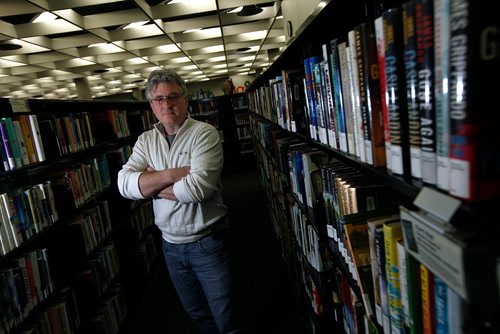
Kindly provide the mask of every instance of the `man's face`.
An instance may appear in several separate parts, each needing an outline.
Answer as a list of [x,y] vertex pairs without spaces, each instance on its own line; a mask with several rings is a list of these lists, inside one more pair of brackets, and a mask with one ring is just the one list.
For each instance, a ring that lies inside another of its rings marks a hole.
[[159,121],[163,124],[167,131],[173,129],[177,130],[183,123],[187,117],[188,109],[188,97],[182,94],[180,89],[175,83],[165,83],[161,82],[152,89],[152,99],[150,103],[152,110]]

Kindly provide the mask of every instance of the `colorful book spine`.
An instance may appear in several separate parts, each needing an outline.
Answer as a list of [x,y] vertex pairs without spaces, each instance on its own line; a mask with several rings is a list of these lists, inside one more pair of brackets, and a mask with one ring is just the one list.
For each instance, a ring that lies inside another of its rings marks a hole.
[[7,160],[7,165],[5,165],[5,170],[12,170],[16,168],[15,158],[14,157],[11,144],[10,139],[8,135],[6,125],[4,120],[0,120],[0,132],[2,140],[2,142],[4,150]]
[[434,87],[434,58],[433,5],[433,0],[416,0],[415,11],[415,21],[417,48],[418,87],[417,94],[420,117],[422,176],[422,181],[427,184],[436,185],[436,137]]
[[447,293],[448,287],[445,282],[435,275],[434,278],[434,289],[435,311],[435,319],[436,327],[435,334],[449,334],[448,318],[448,314]]
[[347,141],[345,125],[344,109],[343,90],[342,86],[339,62],[338,39],[334,39],[330,41],[331,46],[331,50],[330,61],[332,72],[332,80],[334,99],[335,116],[336,127],[338,142],[338,148],[346,153],[347,149]]
[[360,89],[365,90],[361,95],[361,108],[363,123],[365,142],[366,162],[376,167],[385,166],[386,162],[385,151],[385,142],[384,133],[383,116],[379,78],[375,31],[373,23],[364,23],[355,27],[356,36],[360,35],[360,48],[358,48],[358,70],[360,85]]
[[379,79],[381,104],[383,121],[384,135],[384,140],[386,164],[386,168],[391,171],[391,157],[390,134],[389,120],[387,100],[387,85],[386,80],[385,57],[385,51],[384,32],[383,19],[381,15],[374,20],[374,25],[376,40],[377,55]]
[[444,191],[448,191],[449,185],[449,86],[449,63],[450,41],[450,0],[434,0],[434,14],[435,66],[434,75],[436,126],[436,159],[437,169],[436,173],[437,181],[436,183],[437,187]]
[[346,115],[347,124],[349,153],[355,155],[360,161],[367,162],[367,159],[365,149],[365,130],[363,122],[362,107],[362,100],[365,90],[360,86],[361,80],[359,73],[360,59],[360,51],[361,47],[360,43],[359,34],[357,36],[355,29],[351,29],[348,33],[347,63],[348,67],[349,78],[348,82],[350,86],[349,94],[351,103],[351,114]]
[[319,123],[317,113],[315,107],[314,82],[313,74],[313,70],[314,64],[318,62],[318,57],[313,56],[304,59],[305,80],[306,85],[305,87],[307,104],[309,113],[310,121],[310,131],[311,139],[319,141]]
[[422,326],[423,334],[435,334],[435,307],[434,284],[434,275],[425,265],[421,263],[420,265],[421,287],[421,296],[422,318]]
[[339,116],[342,117],[341,123],[342,122],[344,126],[345,136],[345,142],[341,144],[340,148],[344,153],[348,153],[353,151],[355,147],[349,147],[349,138],[348,140],[349,132],[348,122],[347,120],[349,114],[352,114],[352,108],[351,91],[349,81],[349,71],[347,61],[347,41],[337,43],[337,48],[339,64],[340,79],[342,90],[343,113]]
[[450,194],[468,201],[476,201],[489,199],[497,197],[500,190],[500,160],[496,158],[500,155],[500,137],[498,133],[500,121],[499,113],[491,112],[491,106],[495,105],[500,87],[500,83],[496,80],[490,80],[492,73],[500,73],[500,58],[494,46],[498,40],[496,33],[500,28],[496,11],[488,1],[451,0],[450,27],[450,91]]
[[23,162],[20,144],[18,137],[16,133],[12,119],[9,117],[6,117],[2,118],[2,122],[4,122],[7,133],[9,140],[11,151],[14,158],[15,169],[23,166]]
[[31,131],[30,128],[29,122],[28,115],[20,115],[19,114],[18,119],[24,139],[29,160],[30,163],[34,163],[38,162],[35,146],[33,136]]
[[404,56],[403,52],[404,46],[401,9],[396,7],[384,11],[382,15],[384,27],[385,55],[385,63],[388,104],[389,123],[391,142],[391,170],[393,174],[402,176],[406,179],[411,179],[411,172],[409,142],[408,125],[408,116],[405,111],[407,106],[406,97],[406,90],[404,66]]
[[41,162],[41,161],[45,161],[45,154],[42,140],[38,123],[38,119],[36,115],[35,114],[31,114],[27,117],[29,117],[30,128],[32,133],[36,151],[38,161]]
[[410,0],[402,4],[402,16],[403,22],[404,44],[405,70],[406,78],[406,95],[408,115],[409,142],[410,148],[411,170],[412,177],[417,180],[421,180],[422,176],[421,143],[421,128],[420,115],[418,107],[418,100],[417,96],[418,86],[417,59],[416,37],[415,28],[415,0]]
[[383,230],[384,228],[384,244],[386,259],[386,265],[388,297],[391,325],[391,333],[396,334],[403,333],[404,328],[403,325],[403,315],[401,295],[400,280],[397,246],[397,242],[403,238],[402,233],[401,223],[397,221],[395,222],[390,222],[384,223]]

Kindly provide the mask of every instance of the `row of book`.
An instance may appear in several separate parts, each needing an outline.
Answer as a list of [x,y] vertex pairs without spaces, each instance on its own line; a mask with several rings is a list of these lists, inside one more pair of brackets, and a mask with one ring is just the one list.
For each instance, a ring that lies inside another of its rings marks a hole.
[[73,207],[77,208],[81,206],[93,196],[101,192],[109,187],[111,183],[111,177],[106,154],[102,154],[93,159],[76,164],[69,168],[53,171],[47,174],[52,178],[52,182],[55,191],[61,202],[60,206],[64,206],[62,203],[71,205],[68,207]]
[[[483,330],[482,324],[491,322],[498,300],[496,257],[500,248],[495,242],[470,231],[464,237],[449,223],[460,204],[459,200],[428,187],[423,187],[410,206],[385,187],[353,167],[331,157],[328,150],[319,150],[303,139],[262,118],[256,116],[251,118],[255,137],[261,149],[261,163],[272,191],[270,199],[277,211],[290,210],[289,222],[302,255],[316,271],[334,270],[339,294],[343,296],[341,310],[346,331],[356,333],[377,324],[384,333],[405,333],[427,327],[434,331],[439,327],[442,332],[457,333]],[[331,267],[329,254],[342,260],[343,265]],[[408,298],[418,293],[417,301],[410,310]],[[294,195],[290,202],[287,191]],[[422,278],[430,284],[422,286]],[[308,159],[312,154],[317,155],[316,159]],[[485,295],[484,288],[492,292]],[[314,193],[314,200],[307,199]],[[414,271],[404,276],[410,269]]]
[[[497,85],[485,84],[488,73],[500,68],[498,57],[487,57],[473,51],[484,49],[485,39],[481,32],[493,27],[498,30],[498,23],[485,6],[462,0],[409,0],[399,6],[386,10],[378,17],[352,27],[346,35],[334,38],[313,56],[304,58],[303,68],[283,69],[281,75],[269,80],[269,84],[250,92],[249,99],[252,110],[275,122],[287,130],[303,134],[327,146],[345,153],[373,166],[385,166],[390,173],[402,176],[409,182],[417,181],[437,188],[459,198],[470,201],[484,200],[497,197],[500,183],[496,172],[498,163],[492,160],[498,153],[498,139],[494,131],[498,129],[498,118],[485,115],[486,103],[494,98]],[[455,12],[465,15],[462,25],[449,24]]]
[[50,271],[48,249],[35,249],[13,259],[10,266],[0,271],[0,331],[7,333],[22,323],[29,315],[33,308],[48,298],[50,294],[54,292],[54,284]]
[[[1,171],[8,171],[39,162],[64,156],[93,146],[109,139],[125,137],[131,135],[131,128],[129,127],[128,114],[125,110],[117,110],[113,109],[95,113],[83,112],[71,112],[63,116],[27,114],[21,114],[10,117],[4,117],[0,119],[0,131],[2,138],[2,145],[0,145],[0,155],[2,159]],[[142,131],[150,128],[150,124],[155,121],[150,112],[139,112],[137,116],[141,118],[140,122],[131,126],[133,130]],[[132,119],[137,122],[135,113],[130,112]]]
[[17,190],[12,192],[0,194],[0,251],[1,255],[5,255],[30,239],[43,230],[57,221],[59,217],[54,195],[52,181],[48,180],[27,188]]

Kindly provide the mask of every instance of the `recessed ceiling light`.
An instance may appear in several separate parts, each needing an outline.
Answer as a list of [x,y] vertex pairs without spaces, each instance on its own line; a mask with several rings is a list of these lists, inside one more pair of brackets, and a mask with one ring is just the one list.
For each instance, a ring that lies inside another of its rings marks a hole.
[[105,73],[109,71],[108,69],[96,69],[92,71],[94,72],[92,73],[99,74]]
[[0,43],[0,51],[8,51],[17,50],[22,48],[22,45],[13,43],[6,42],[8,43]]
[[244,47],[236,49],[236,52],[245,52],[250,50],[252,48],[248,47]]
[[262,12],[263,10],[262,8],[256,5],[246,5],[248,6],[243,6],[242,10],[236,13],[237,16],[250,16],[258,14]]

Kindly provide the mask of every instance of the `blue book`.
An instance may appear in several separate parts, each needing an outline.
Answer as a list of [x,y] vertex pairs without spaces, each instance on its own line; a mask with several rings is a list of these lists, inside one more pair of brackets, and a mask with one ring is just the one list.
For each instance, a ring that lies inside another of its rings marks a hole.
[[436,275],[434,275],[434,286],[435,300],[436,334],[445,334],[449,333],[448,328],[448,315],[447,292],[448,288],[445,282]]

